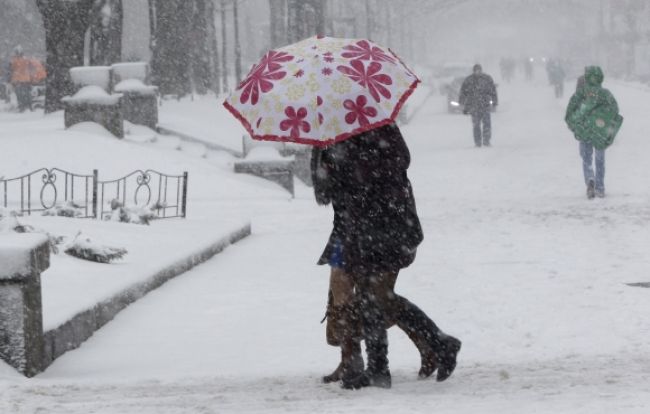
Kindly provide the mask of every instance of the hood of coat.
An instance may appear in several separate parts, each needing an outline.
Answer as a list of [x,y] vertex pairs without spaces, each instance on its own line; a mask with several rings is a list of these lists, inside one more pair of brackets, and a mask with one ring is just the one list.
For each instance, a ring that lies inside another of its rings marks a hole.
[[604,78],[604,74],[602,70],[599,66],[589,66],[585,68],[585,80],[587,85],[592,86],[601,86],[603,82]]

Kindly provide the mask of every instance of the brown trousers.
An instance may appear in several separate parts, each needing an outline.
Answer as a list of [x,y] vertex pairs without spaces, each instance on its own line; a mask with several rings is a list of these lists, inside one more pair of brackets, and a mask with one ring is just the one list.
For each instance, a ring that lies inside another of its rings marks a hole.
[[[354,275],[347,273],[341,268],[331,268],[327,316],[326,336],[328,344],[335,346],[340,346],[345,337],[359,342],[362,338],[362,328],[356,294],[356,284]],[[374,276],[372,282],[364,284],[376,299],[384,317],[386,330],[396,324],[394,316],[397,304],[394,289],[398,272],[385,272]]]

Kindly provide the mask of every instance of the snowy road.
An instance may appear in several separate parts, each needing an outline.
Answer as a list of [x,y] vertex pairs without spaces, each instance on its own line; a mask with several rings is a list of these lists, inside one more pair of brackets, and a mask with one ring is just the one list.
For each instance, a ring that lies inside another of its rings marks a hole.
[[626,122],[616,143],[608,152],[607,199],[588,201],[584,195],[577,144],[563,125],[565,100],[556,101],[549,86],[520,84],[500,86],[502,104],[494,118],[493,148],[474,149],[469,118],[443,113],[444,103],[435,96],[404,131],[412,153],[411,177],[426,237],[414,265],[402,272],[396,289],[423,308],[442,328],[464,340],[456,374],[445,383],[416,380],[419,357],[405,335],[394,328],[389,334],[393,389],[350,392],[319,383],[319,377],[337,365],[338,352],[325,344],[322,317],[326,298],[327,268],[314,266],[329,233],[331,210],[314,206],[309,189],[299,185],[296,199],[281,207],[276,203],[253,219],[253,236],[131,306],[80,348],[63,356],[40,377],[27,381],[0,370],[0,413],[281,413],[285,412],[466,413],[647,413],[650,408],[650,320],[650,289],[631,288],[625,283],[650,281],[650,207],[649,164],[650,94],[645,90],[616,83],[608,85],[619,101]]

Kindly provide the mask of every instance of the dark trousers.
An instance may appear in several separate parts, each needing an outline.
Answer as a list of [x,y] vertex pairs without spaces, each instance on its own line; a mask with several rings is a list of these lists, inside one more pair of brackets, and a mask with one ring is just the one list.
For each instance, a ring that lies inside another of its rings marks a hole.
[[366,342],[367,360],[367,369],[371,374],[388,373],[388,350],[387,327],[396,324],[414,341],[419,348],[426,348],[435,353],[442,353],[440,339],[441,331],[425,313],[412,303],[395,293],[394,289],[399,271],[372,271],[368,269],[360,269],[355,275],[355,286],[358,295],[363,338]]
[[491,117],[489,109],[482,111],[472,112],[471,116],[472,118],[474,140],[476,146],[486,145],[490,145],[491,133]]
[[27,109],[32,110],[32,99],[31,92],[32,88],[30,83],[17,83],[14,87],[18,103],[18,108],[21,112]]

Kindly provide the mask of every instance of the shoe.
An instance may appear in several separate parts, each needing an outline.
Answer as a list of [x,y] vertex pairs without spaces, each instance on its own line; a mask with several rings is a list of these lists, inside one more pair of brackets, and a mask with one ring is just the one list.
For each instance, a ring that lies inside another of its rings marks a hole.
[[588,184],[587,185],[587,198],[589,199],[593,199],[595,196],[595,185],[593,180],[589,180]]
[[487,147],[491,147],[491,146],[490,142],[485,142],[484,141],[483,146]]
[[605,198],[605,191],[603,190],[596,190],[595,192],[595,196],[598,198]]
[[442,334],[440,334],[440,350],[437,356],[438,368],[436,381],[440,382],[444,381],[450,377],[454,371],[457,363],[457,355],[461,348],[461,341],[456,338]]
[[347,389],[358,389],[371,386],[388,389],[392,387],[392,383],[390,371],[388,369],[373,373],[367,370],[357,377],[351,378],[343,378],[341,385],[342,388]]

